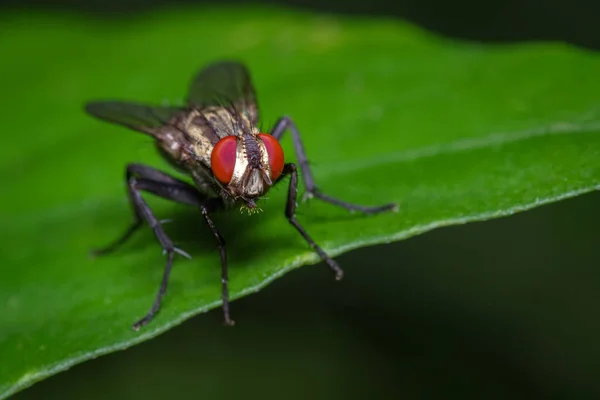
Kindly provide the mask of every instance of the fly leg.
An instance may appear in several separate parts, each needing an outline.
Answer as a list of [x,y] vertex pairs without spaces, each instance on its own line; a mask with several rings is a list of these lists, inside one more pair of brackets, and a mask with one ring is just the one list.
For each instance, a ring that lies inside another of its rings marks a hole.
[[137,186],[145,184],[143,182],[149,180],[153,181],[158,185],[163,184],[170,188],[166,192],[186,192],[183,194],[175,195],[177,198],[156,193],[150,189],[138,189],[148,191],[171,200],[181,203],[197,206],[205,200],[195,187],[185,182],[172,177],[156,169],[140,164],[128,164],[126,168],[126,175],[127,193],[134,212],[134,220],[123,235],[105,247],[92,250],[92,254],[98,256],[108,254],[113,252],[128,241],[131,237],[142,225],[145,217],[140,212],[140,207],[135,199],[140,197],[141,203],[144,207],[149,208],[139,195],[133,193],[136,189],[135,181],[139,182]]
[[163,173],[153,168],[138,164],[129,164],[126,169],[127,191],[134,213],[135,221],[127,230],[123,236],[107,247],[96,251],[97,254],[105,254],[116,249],[128,239],[141,225],[145,220],[152,229],[164,252],[168,256],[159,291],[151,308],[147,314],[133,325],[133,330],[139,330],[141,326],[145,325],[150,322],[159,309],[161,300],[166,290],[174,258],[176,252],[188,257],[189,255],[176,247],[164,231],[160,222],[154,215],[150,208],[140,195],[142,191],[149,192],[161,197],[181,203],[196,206],[202,208],[207,199],[193,186]]
[[222,281],[222,305],[225,325],[233,326],[235,322],[230,318],[229,305],[228,278],[228,272],[225,245],[225,241],[219,231],[216,227],[209,214],[223,205],[222,200],[214,198],[207,201],[201,208],[202,213],[211,231],[215,237],[220,254],[222,270],[221,283]]
[[287,163],[284,167],[282,175],[290,174],[290,179],[287,202],[285,212],[286,217],[292,226],[294,226],[297,230],[309,244],[319,255],[323,261],[325,261],[335,275],[336,280],[342,279],[343,275],[343,271],[336,262],[327,255],[314,241],[296,219],[295,210],[296,210],[298,181],[297,176],[297,169],[296,165],[292,163]]
[[367,214],[374,214],[386,211],[397,210],[397,204],[393,203],[373,207],[365,206],[349,203],[322,193],[317,187],[315,183],[311,172],[306,154],[301,139],[299,131],[291,118],[284,116],[279,119],[271,131],[271,135],[279,141],[286,129],[291,130],[294,148],[302,174],[302,176],[306,189],[306,196],[311,197],[315,197],[331,204],[339,206],[349,211],[360,211]]

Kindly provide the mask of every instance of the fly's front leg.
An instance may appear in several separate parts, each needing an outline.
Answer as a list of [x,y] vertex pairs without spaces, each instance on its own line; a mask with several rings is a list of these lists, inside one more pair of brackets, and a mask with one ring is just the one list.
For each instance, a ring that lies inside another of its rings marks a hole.
[[386,211],[397,210],[397,204],[393,203],[380,206],[371,207],[354,204],[346,202],[322,193],[317,187],[313,178],[299,132],[291,118],[285,116],[280,118],[271,131],[271,135],[279,141],[286,129],[291,130],[294,148],[302,174],[302,176],[306,189],[306,195],[309,197],[316,197],[328,203],[342,207],[350,211],[360,211],[367,214],[374,214]]
[[222,201],[219,199],[211,199],[204,205],[201,208],[202,213],[211,231],[215,237],[220,254],[222,269],[221,279],[222,285],[222,305],[224,317],[224,321],[226,325],[233,326],[235,322],[230,318],[229,305],[228,278],[228,272],[225,245],[225,241],[212,220],[209,214],[217,209],[217,208],[222,206]]
[[295,213],[297,201],[297,188],[298,186],[297,171],[296,165],[292,163],[287,163],[284,167],[282,175],[290,174],[290,180],[288,193],[288,197],[286,205],[285,214],[288,220],[327,264],[335,275],[336,280],[342,279],[343,275],[343,271],[333,259],[318,246],[296,219]]
[[138,330],[143,326],[150,322],[159,309],[162,298],[166,291],[175,253],[179,253],[189,258],[188,254],[174,246],[172,241],[164,231],[161,223],[154,215],[150,208],[141,196],[142,191],[149,192],[161,197],[181,203],[201,207],[207,200],[193,186],[169,176],[157,170],[147,166],[136,164],[129,164],[126,169],[127,191],[134,213],[135,219],[124,235],[109,246],[95,252],[101,255],[114,250],[128,239],[134,231],[140,227],[143,221],[146,221],[153,231],[167,257],[165,268],[159,290],[151,308],[147,314],[133,325],[133,330]]

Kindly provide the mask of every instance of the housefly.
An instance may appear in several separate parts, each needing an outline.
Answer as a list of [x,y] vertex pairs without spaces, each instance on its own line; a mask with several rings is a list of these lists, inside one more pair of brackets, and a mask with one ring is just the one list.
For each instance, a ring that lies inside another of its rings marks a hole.
[[97,255],[111,252],[127,241],[136,230],[145,222],[149,225],[167,257],[165,269],[158,293],[151,308],[145,316],[133,324],[133,329],[138,330],[151,321],[157,312],[166,289],[175,253],[190,257],[185,252],[175,246],[142,196],[142,192],[148,192],[163,198],[198,208],[215,238],[220,252],[222,271],[222,306],[225,324],[233,326],[234,322],[230,317],[228,294],[228,273],[224,240],[211,217],[212,213],[237,207],[256,210],[257,202],[273,186],[289,176],[289,184],[285,214],[288,221],[329,266],[338,280],[342,278],[344,271],[311,238],[295,217],[298,183],[298,166],[286,161],[279,141],[287,129],[291,132],[294,147],[307,195],[347,209],[372,214],[395,209],[395,204],[369,207],[348,203],[322,193],[315,185],[298,129],[288,116],[281,117],[268,133],[258,129],[259,111],[249,72],[243,64],[235,61],[221,61],[207,65],[193,80],[188,95],[186,106],[178,107],[145,105],[119,101],[95,101],[85,105],[86,112],[100,119],[120,125],[152,137],[159,152],[172,166],[188,175],[194,184],[180,180],[150,166],[134,163],[126,165],[126,182],[127,192],[133,211],[134,221],[122,236],[106,247],[96,250]]

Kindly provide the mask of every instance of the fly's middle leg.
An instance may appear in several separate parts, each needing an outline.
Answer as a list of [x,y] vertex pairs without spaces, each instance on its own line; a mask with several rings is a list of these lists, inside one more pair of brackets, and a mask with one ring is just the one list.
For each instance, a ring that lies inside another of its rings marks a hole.
[[127,193],[134,212],[134,221],[123,235],[107,247],[95,251],[96,254],[106,254],[113,251],[126,242],[137,229],[146,221],[154,233],[167,257],[165,268],[158,293],[148,313],[142,318],[133,324],[133,329],[138,330],[143,326],[150,322],[159,309],[162,298],[166,291],[175,253],[190,257],[187,253],[176,247],[164,230],[161,223],[156,217],[141,195],[143,191],[152,193],[161,197],[178,202],[198,207],[202,207],[206,200],[193,186],[186,183],[148,166],[137,164],[129,164],[126,169]]

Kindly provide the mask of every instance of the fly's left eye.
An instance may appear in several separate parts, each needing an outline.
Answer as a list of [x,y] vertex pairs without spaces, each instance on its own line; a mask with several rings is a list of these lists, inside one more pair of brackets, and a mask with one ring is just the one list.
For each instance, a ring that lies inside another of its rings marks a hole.
[[264,144],[268,154],[269,158],[269,162],[271,170],[271,178],[273,182],[281,175],[284,165],[284,155],[283,150],[281,146],[277,140],[271,135],[262,133],[258,135],[262,140]]
[[215,176],[221,183],[226,185],[231,181],[236,163],[236,156],[237,140],[235,136],[226,136],[218,141],[214,147],[211,154],[211,168]]

